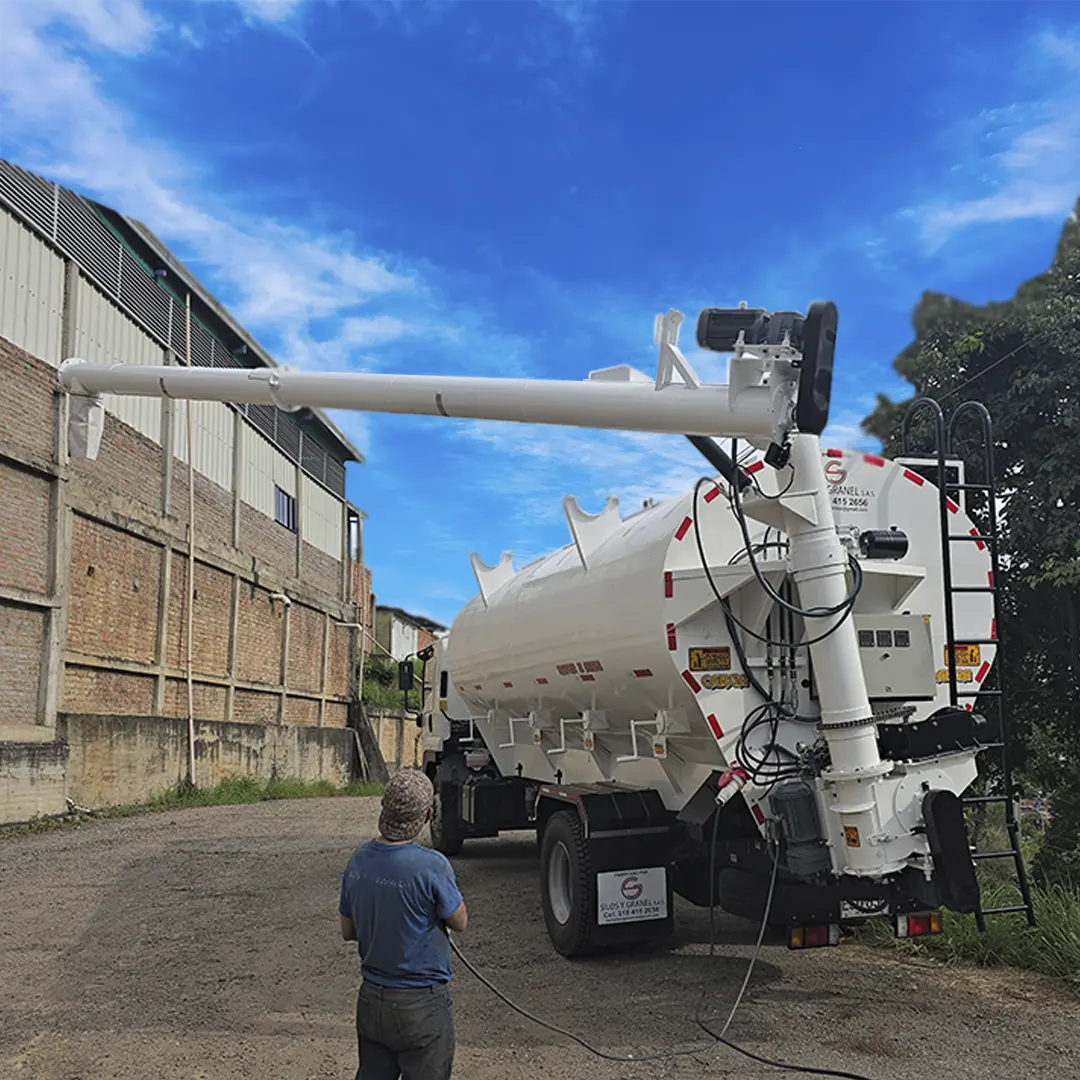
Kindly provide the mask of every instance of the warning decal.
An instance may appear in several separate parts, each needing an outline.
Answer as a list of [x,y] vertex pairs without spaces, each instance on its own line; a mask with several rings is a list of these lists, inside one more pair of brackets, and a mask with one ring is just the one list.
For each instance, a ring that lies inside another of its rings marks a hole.
[[598,924],[603,925],[664,919],[668,913],[666,868],[661,866],[641,869],[615,871],[597,874]]
[[858,827],[852,826],[845,826],[844,831],[846,845],[850,847],[861,847]]
[[689,671],[728,671],[731,667],[731,651],[729,647],[702,648],[697,647],[689,649]]
[[[955,645],[954,650],[956,658],[956,665],[966,667],[978,667],[981,662],[981,651],[979,645]],[[947,666],[949,662],[949,655],[948,646],[944,647],[944,662]]]

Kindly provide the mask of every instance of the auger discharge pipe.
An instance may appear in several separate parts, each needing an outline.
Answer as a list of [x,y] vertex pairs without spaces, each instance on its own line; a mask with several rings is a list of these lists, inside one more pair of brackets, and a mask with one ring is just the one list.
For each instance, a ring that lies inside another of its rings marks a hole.
[[268,404],[290,412],[303,407],[436,416],[661,433],[725,436],[759,440],[772,438],[777,428],[789,424],[790,401],[781,382],[778,386],[750,386],[736,391],[726,385],[685,386],[676,382],[658,389],[650,382],[544,380],[322,372],[313,373],[278,369],[229,370],[133,365],[98,365],[72,359],[60,366],[60,383],[73,394],[95,395],[103,393]]
[[[832,631],[809,647],[816,676],[822,733],[830,751],[831,767],[823,773],[826,810],[839,816],[841,829],[857,828],[858,844],[847,843],[841,851],[834,851],[834,866],[854,874],[879,876],[883,869],[878,855],[872,855],[872,841],[880,832],[874,782],[891,771],[891,763],[881,759],[859,652],[855,624],[847,613],[832,616],[806,619],[806,636],[812,640]],[[792,437],[791,463],[799,496],[784,508],[785,528],[789,541],[789,557],[802,609],[836,608],[849,596],[848,554],[837,533],[818,437],[803,434]]]

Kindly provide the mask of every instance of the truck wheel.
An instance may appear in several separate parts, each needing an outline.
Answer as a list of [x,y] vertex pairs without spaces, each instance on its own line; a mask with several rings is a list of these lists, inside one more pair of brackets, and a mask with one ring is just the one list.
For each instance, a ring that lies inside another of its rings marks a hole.
[[567,957],[587,955],[597,950],[594,942],[596,898],[595,880],[589,865],[588,848],[580,818],[575,811],[559,811],[549,818],[543,831],[541,845],[541,893],[544,916],[550,939],[558,952]]
[[[443,785],[439,785],[434,803],[430,825],[431,844],[434,849],[447,856],[454,856],[461,852],[464,841],[464,832],[457,808],[458,798],[453,799],[449,808],[443,790]],[[451,786],[457,796],[460,790],[456,785],[445,785]]]

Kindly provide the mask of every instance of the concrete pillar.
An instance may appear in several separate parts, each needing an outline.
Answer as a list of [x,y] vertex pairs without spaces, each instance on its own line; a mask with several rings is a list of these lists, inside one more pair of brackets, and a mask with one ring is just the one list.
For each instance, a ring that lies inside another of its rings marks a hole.
[[[54,400],[54,439],[53,460],[54,472],[50,485],[48,517],[49,557],[46,589],[53,604],[46,611],[39,682],[37,720],[44,727],[55,728],[62,699],[71,556],[72,523],[66,495],[68,460],[67,440],[69,403],[67,394],[58,391]],[[76,354],[81,279],[77,265],[69,261],[65,265],[63,304],[61,315],[61,356],[66,359]]]
[[284,723],[287,697],[287,670],[290,639],[290,617],[291,605],[284,605],[280,666],[280,677],[281,689],[278,713],[278,724]]
[[[175,401],[164,396],[161,400],[161,437],[162,471],[161,506],[163,517],[171,515],[173,483],[175,465],[174,461],[175,447]],[[167,365],[173,363],[174,358],[171,349],[164,349],[163,363]]]
[[166,671],[167,667],[169,615],[171,600],[171,582],[173,553],[171,543],[167,542],[163,545],[157,618],[157,641],[156,660],[158,671],[155,684],[154,711],[159,716],[164,714],[167,685]]
[[232,514],[232,547],[239,549],[240,545],[241,493],[243,481],[243,472],[244,466],[243,445],[244,419],[242,414],[238,411],[234,411],[233,418],[233,441],[232,486],[233,501]]
[[240,599],[242,581],[238,574],[234,574],[232,578],[231,603],[228,654],[228,673],[229,683],[226,693],[226,711],[225,718],[228,723],[234,719],[234,704],[236,685],[238,623]]
[[329,613],[324,613],[321,671],[320,694],[318,717],[318,727],[324,727],[326,705],[326,698],[328,691],[328,674],[331,628],[331,618]]
[[[295,468],[296,512],[296,522],[295,575],[298,580],[302,577],[303,562],[302,558],[304,525],[304,500],[303,496],[304,476],[302,469],[298,463]],[[301,451],[303,437],[301,432]]]

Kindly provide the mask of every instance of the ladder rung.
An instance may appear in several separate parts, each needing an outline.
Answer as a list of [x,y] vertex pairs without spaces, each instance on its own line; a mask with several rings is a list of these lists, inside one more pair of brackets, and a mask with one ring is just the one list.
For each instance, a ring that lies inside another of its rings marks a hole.
[[990,852],[974,853],[971,856],[973,860],[993,859],[998,858],[1015,857],[1016,851],[1011,850],[1006,850]]
[[955,643],[959,645],[999,645],[1000,641],[997,639],[980,639],[968,638]]
[[951,593],[995,593],[999,590],[994,586],[951,586],[948,591]]
[[1000,742],[982,743],[978,745],[978,749],[983,750],[997,749],[1005,747],[1005,742]]
[[954,541],[958,541],[981,542],[987,544],[992,543],[996,543],[996,537],[980,534],[949,534],[949,540]]
[[992,915],[1010,913],[1018,913],[1022,912],[1027,913],[1029,910],[1028,905],[1020,905],[1006,906],[988,909],[982,909],[981,914],[986,915]]
[[983,804],[1006,803],[1013,801],[1007,796],[995,795],[997,796],[973,796],[965,797],[961,800],[963,804]]
[[1002,696],[1002,691],[997,689],[990,690],[964,691],[958,691],[957,696],[967,698],[981,697],[985,696],[990,697],[998,697]]
[[993,490],[993,486],[986,484],[947,484],[945,486],[946,491],[966,490],[983,491],[988,491]]

